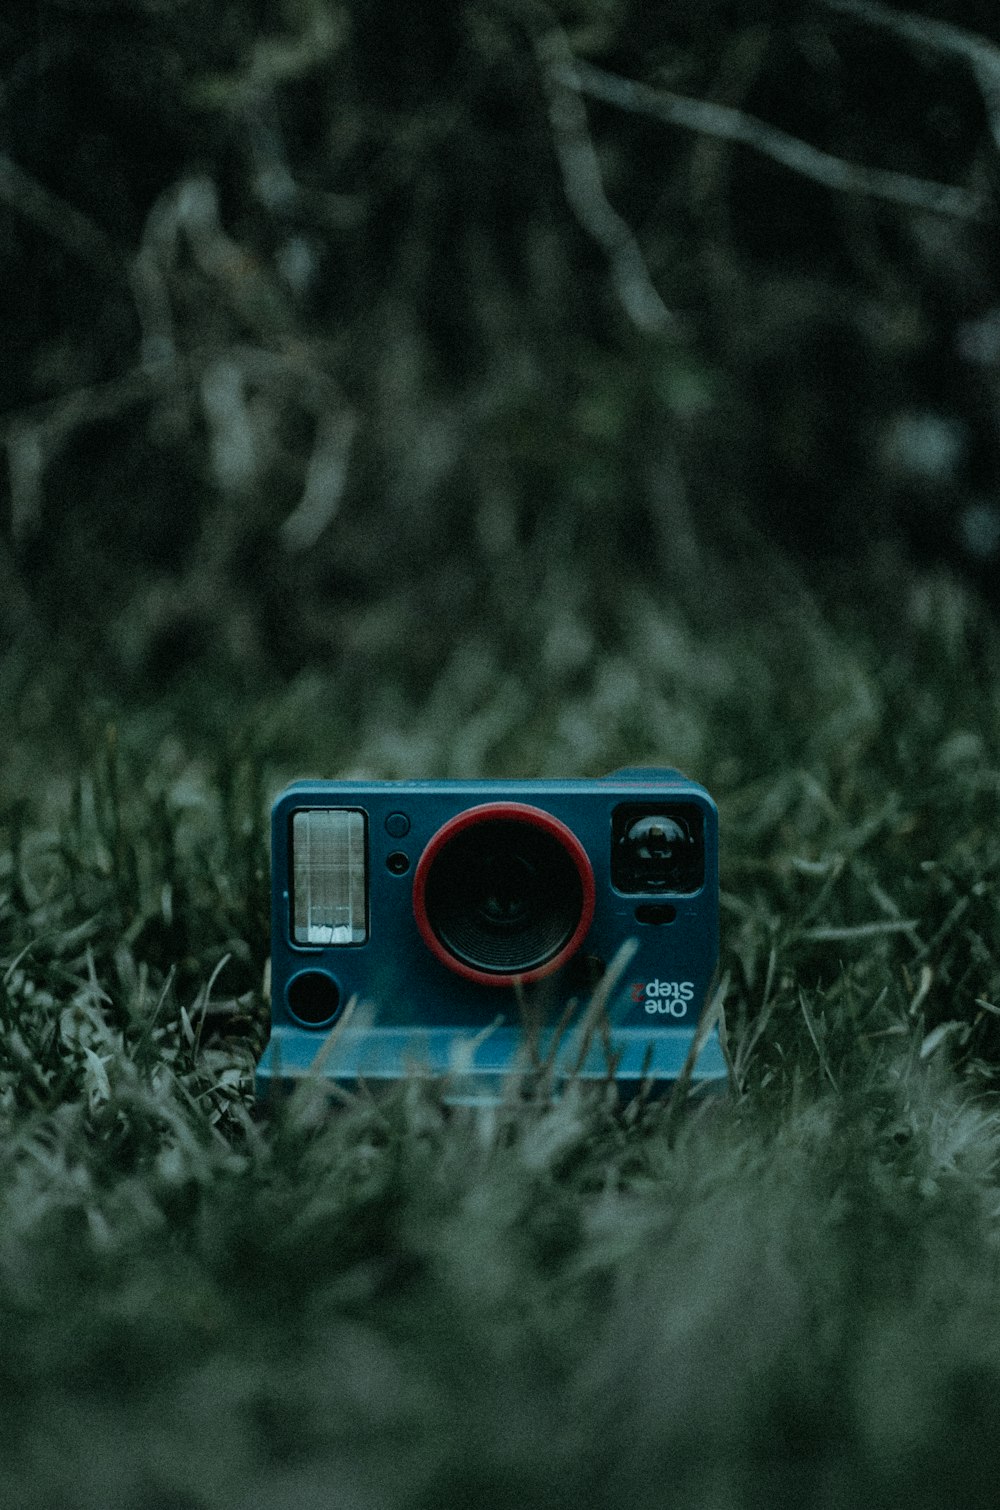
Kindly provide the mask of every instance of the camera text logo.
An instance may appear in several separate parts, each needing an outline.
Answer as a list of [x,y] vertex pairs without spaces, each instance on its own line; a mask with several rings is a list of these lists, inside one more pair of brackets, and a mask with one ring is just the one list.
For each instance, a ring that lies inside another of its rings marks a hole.
[[685,1016],[694,995],[695,985],[690,981],[663,981],[656,979],[648,982],[637,982],[631,986],[631,999],[637,1004],[642,1004],[647,1015],[668,1015],[678,1018]]

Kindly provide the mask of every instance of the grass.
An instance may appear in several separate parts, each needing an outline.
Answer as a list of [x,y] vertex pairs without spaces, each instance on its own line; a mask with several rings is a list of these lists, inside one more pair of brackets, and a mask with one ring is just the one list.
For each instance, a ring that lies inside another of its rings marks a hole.
[[[565,1506],[993,1505],[1000,1420],[996,1067],[1000,1056],[1000,679],[996,629],[961,587],[935,576],[906,584],[890,626],[783,588],[761,613],[696,631],[687,612],[637,598],[623,609],[623,631],[580,659],[563,624],[546,661],[512,660],[487,644],[457,649],[429,688],[376,665],[365,700],[338,674],[314,671],[246,698],[169,693],[141,705],[77,690],[65,666],[4,662],[0,845],[0,1502],[42,1510],[215,1510],[220,1507]],[[619,762],[676,761],[716,792],[722,811],[725,1007],[734,1085],[726,1100],[625,1111],[576,1087],[552,1105],[445,1110],[435,1087],[409,1082],[376,1103],[362,1088],[333,1113],[305,1091],[264,1126],[251,1117],[252,1064],[266,1030],[266,800],[292,774],[594,774]]]

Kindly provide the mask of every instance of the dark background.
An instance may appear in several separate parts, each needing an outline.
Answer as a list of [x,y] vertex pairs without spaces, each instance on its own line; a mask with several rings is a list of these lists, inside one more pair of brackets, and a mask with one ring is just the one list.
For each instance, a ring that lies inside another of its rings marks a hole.
[[[933,561],[994,592],[1000,542],[996,478],[1000,313],[994,185],[999,171],[983,87],[950,22],[988,48],[1000,29],[991,4],[931,5],[906,13],[918,36],[824,3],[444,3],[429,5],[322,0],[11,0],[0,17],[0,298],[4,336],[0,412],[7,464],[0,485],[0,623],[26,678],[50,661],[71,669],[66,699],[103,690],[141,699],[196,682],[204,702],[252,695],[318,664],[338,676],[346,707],[387,676],[420,694],[460,634],[513,667],[550,642],[553,691],[572,684],[599,649],[629,641],[621,606],[631,586],[678,601],[694,623],[762,614],[789,560],[827,605],[891,619],[900,580]],[[608,73],[755,117],[843,161],[966,189],[972,218],[831,189],[747,146],[590,99],[544,79],[552,47]],[[637,318],[614,267],[623,239],[636,260],[654,318]],[[579,161],[589,140],[601,181]]]

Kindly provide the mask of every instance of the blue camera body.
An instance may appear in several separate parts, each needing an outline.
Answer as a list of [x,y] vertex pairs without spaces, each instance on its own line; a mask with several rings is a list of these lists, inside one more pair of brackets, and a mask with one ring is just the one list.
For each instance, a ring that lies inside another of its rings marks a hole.
[[[573,1074],[600,1081],[612,1074],[627,1096],[646,1080],[663,1086],[675,1081],[687,1065],[718,966],[718,812],[705,789],[671,769],[628,769],[601,778],[522,781],[296,782],[279,795],[272,812],[271,1038],[256,1073],[260,1098],[311,1073],[340,1084],[396,1080],[414,1071],[448,1075],[451,1100],[488,1100],[501,1094],[507,1076],[541,1062],[557,1080]],[[703,1041],[691,1068],[693,1079],[721,1081],[726,1069],[715,1029]]]

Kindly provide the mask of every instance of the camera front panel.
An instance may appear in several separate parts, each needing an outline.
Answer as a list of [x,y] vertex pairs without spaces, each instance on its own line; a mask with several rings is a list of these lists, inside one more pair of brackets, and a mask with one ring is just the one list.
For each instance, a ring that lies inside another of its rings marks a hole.
[[[607,991],[605,1015],[632,1071],[642,1061],[683,1062],[711,985],[718,954],[718,853],[716,809],[704,789],[673,772],[636,771],[603,779],[532,782],[299,782],[275,802],[272,821],[272,1039],[258,1082],[312,1060],[353,1001],[353,1016],[336,1035],[339,1062],[390,1078],[415,1057],[445,1069],[472,1048],[477,1063],[496,1069],[510,1068],[522,1050],[526,1017],[545,1035],[573,1026],[598,988]],[[600,985],[624,945],[633,951],[623,972]],[[722,1073],[717,1051],[712,1073]]]

